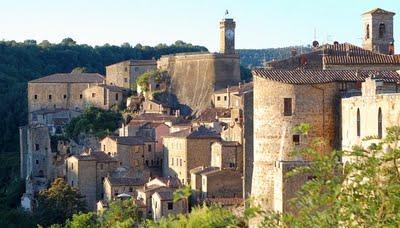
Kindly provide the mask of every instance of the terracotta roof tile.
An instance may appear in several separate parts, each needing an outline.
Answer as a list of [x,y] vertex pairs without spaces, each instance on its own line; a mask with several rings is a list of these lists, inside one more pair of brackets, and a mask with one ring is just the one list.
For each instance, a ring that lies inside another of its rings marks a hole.
[[121,177],[107,177],[107,178],[111,184],[111,185],[118,186],[140,186],[145,184],[145,181],[141,179],[137,178]]
[[81,73],[77,74],[65,73],[57,73],[30,81],[28,82],[31,83],[101,83],[105,80],[104,76],[101,75],[97,73]]
[[216,122],[218,118],[230,118],[231,116],[231,110],[226,108],[208,108],[202,112],[198,118],[196,118],[196,121],[205,122]]
[[94,151],[89,154],[73,155],[75,157],[79,160],[84,161],[89,161],[106,162],[117,162],[115,159],[105,153],[101,151]]
[[381,78],[384,82],[395,83],[400,83],[400,76],[397,72],[393,71],[373,71],[365,70],[361,71],[349,70],[275,70],[261,69],[257,69],[252,71],[252,75],[275,81],[281,82],[289,84],[318,84],[334,82],[351,82],[364,81],[367,77],[372,76],[377,76]]

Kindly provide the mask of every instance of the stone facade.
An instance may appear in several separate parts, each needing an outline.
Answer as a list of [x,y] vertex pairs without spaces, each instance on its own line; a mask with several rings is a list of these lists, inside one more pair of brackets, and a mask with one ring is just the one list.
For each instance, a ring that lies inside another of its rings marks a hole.
[[111,177],[109,176],[104,179],[103,185],[104,193],[104,200],[109,201],[110,201],[116,198],[121,194],[125,194],[129,195],[134,198],[138,197],[137,196],[137,189],[145,184],[143,180],[141,179],[134,178],[128,177]]
[[45,109],[49,110],[56,109],[64,109],[83,110],[85,107],[85,101],[83,98],[83,91],[89,86],[98,84],[104,82],[104,77],[98,74],[87,74],[56,74],[33,80],[28,83],[28,108],[29,112]]
[[377,8],[363,14],[362,13],[363,33],[363,48],[372,51],[383,54],[394,54],[393,21],[393,16],[396,14],[394,13]]
[[126,61],[120,62],[106,67],[106,74],[107,84],[134,90],[136,92],[136,81],[139,76],[144,73],[148,71],[153,70],[157,68],[157,64],[155,60],[128,60]]
[[125,105],[126,101],[126,96],[129,91],[121,87],[106,85],[102,84],[100,85],[90,86],[83,91],[83,96],[86,106],[91,106],[96,107],[107,110],[115,106],[119,108]]
[[163,176],[170,176],[178,178],[182,184],[188,184],[190,181],[190,170],[199,166],[210,166],[211,162],[211,144],[216,141],[220,141],[220,137],[214,132],[204,127],[200,127],[196,129],[190,129],[172,133],[163,138],[164,151]]
[[211,161],[211,166],[214,167],[218,167],[222,169],[232,169],[241,172],[243,171],[243,156],[242,147],[239,143],[230,141],[220,141],[218,142],[214,142],[211,146],[211,152],[212,156]]
[[118,165],[117,161],[106,154],[102,152],[88,152],[90,153],[79,155],[74,155],[70,157],[66,160],[66,178],[69,185],[78,189],[83,196],[85,196],[85,199],[90,210],[95,210],[97,201],[104,198],[103,185],[104,179],[113,171],[117,169]]
[[[394,126],[399,126],[400,122],[400,107],[398,106],[400,99],[399,93],[383,93],[386,91],[383,89],[384,83],[378,78],[375,79],[369,78],[362,85],[362,95],[342,99],[342,149],[344,150],[351,151],[353,146],[356,145],[366,148],[372,143],[377,143],[386,136],[386,128]],[[370,136],[375,138],[364,142],[363,139]],[[351,158],[343,157],[344,162],[347,162]]]
[[187,208],[188,208],[187,202],[188,201],[183,199],[175,202],[173,199],[173,192],[176,190],[173,188],[160,188],[153,193],[152,197],[152,201],[151,205],[152,205],[153,218],[154,220],[158,220],[162,218],[162,217],[166,217],[170,215],[184,214],[188,212]]

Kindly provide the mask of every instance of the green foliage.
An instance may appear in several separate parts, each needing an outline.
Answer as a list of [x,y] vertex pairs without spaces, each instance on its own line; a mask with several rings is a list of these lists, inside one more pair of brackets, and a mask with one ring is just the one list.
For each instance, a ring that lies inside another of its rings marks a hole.
[[241,65],[245,67],[250,69],[258,67],[264,67],[264,61],[279,60],[287,58],[291,56],[291,50],[296,47],[298,54],[310,52],[312,50],[310,46],[295,46],[293,47],[274,48],[260,49],[239,49],[235,51],[239,52]]
[[114,131],[119,127],[122,120],[122,116],[120,113],[110,110],[104,110],[94,107],[90,107],[81,115],[72,119],[70,123],[66,127],[66,133],[69,138],[76,138],[83,133],[88,134],[92,134],[97,137],[101,138]]
[[182,200],[186,200],[191,196],[192,192],[191,187],[189,186],[184,186],[176,190],[173,194],[173,201],[176,202]]
[[67,228],[95,228],[100,227],[98,222],[96,214],[92,212],[85,213],[79,212],[81,213],[75,214],[73,215],[72,219],[68,220],[67,221],[64,227]]
[[159,228],[157,227],[166,228],[205,228],[242,227],[246,224],[243,219],[234,215],[230,210],[221,207],[217,205],[213,205],[209,207],[204,206],[202,207],[195,207],[189,215],[180,215],[163,218],[158,221],[148,221],[141,227]]
[[248,68],[241,66],[240,67],[240,74],[241,74],[240,76],[241,80],[247,82],[251,81],[252,77],[251,70]]
[[165,71],[155,70],[150,70],[152,71],[148,71],[140,75],[137,79],[137,85],[139,85],[143,90],[144,91],[148,91],[149,87],[150,79],[152,79],[156,81],[157,82],[162,82],[162,81],[167,79],[166,73]]
[[37,220],[38,224],[48,226],[52,224],[60,224],[64,223],[67,219],[72,217],[73,215],[86,210],[86,206],[85,202],[82,197],[77,190],[68,185],[62,178],[57,178],[51,185],[49,189],[44,190],[39,193],[37,198],[38,202],[38,207],[36,210],[34,215]]
[[[373,144],[367,149],[357,146],[353,147],[353,151],[348,152],[334,151],[328,155],[312,149],[304,150],[307,154],[311,154],[315,159],[310,165],[297,168],[289,174],[293,177],[306,173],[315,177],[311,180],[306,182],[291,203],[292,211],[281,214],[269,211],[260,212],[264,218],[263,227],[274,227],[278,224],[283,227],[397,227],[400,222],[400,176],[398,162],[400,155],[398,144],[400,133],[400,127],[392,127],[387,129],[387,137],[377,144]],[[350,157],[352,161],[342,165],[339,161],[342,156]]]

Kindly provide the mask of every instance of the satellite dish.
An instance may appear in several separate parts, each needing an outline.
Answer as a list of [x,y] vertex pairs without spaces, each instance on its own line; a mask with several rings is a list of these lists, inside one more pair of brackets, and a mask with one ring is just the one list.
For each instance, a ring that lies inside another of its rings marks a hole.
[[315,48],[319,47],[319,42],[315,40],[314,42],[313,40],[312,46]]

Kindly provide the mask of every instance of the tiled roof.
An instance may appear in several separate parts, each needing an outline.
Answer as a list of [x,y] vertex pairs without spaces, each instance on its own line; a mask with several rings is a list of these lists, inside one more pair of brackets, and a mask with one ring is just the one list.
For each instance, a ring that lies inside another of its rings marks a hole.
[[105,153],[101,151],[94,151],[90,153],[91,154],[87,153],[79,155],[72,155],[75,157],[79,160],[82,161],[89,161],[106,162],[117,162],[115,159]]
[[111,184],[111,185],[118,186],[140,186],[145,184],[145,181],[141,179],[137,178],[121,177],[107,177],[107,178]]
[[[229,92],[234,93],[243,93],[249,91],[253,89],[253,82],[248,82],[250,83],[245,83],[240,85],[234,86],[229,87]],[[222,94],[227,93],[227,88],[223,89],[221,89],[214,92],[214,94]]]
[[207,167],[201,166],[190,170],[190,173],[201,175],[201,174],[206,173],[211,171],[215,171],[220,169],[217,167]]
[[353,65],[374,64],[400,64],[400,55],[391,55],[379,54],[348,43],[344,43],[342,44],[333,45],[329,44],[324,45],[320,48],[323,50],[323,60],[324,64],[339,65],[344,65],[349,64]]
[[390,14],[394,15],[395,13],[381,9],[382,8],[376,8],[374,9],[373,9],[369,11],[362,14],[362,15],[369,14]]
[[67,73],[57,73],[30,81],[28,82],[31,83],[101,83],[105,80],[104,76],[101,75],[97,73],[81,73],[77,74]]
[[150,138],[147,138],[139,136],[107,136],[111,139],[117,142],[117,144],[128,145],[144,145],[146,141],[147,142],[150,142],[155,141]]
[[131,60],[127,60],[115,63],[111,65],[110,65],[106,67],[112,66],[118,64],[124,64],[122,63],[129,64],[131,66],[140,66],[155,65],[155,67],[157,63],[156,60],[137,60],[129,59]]
[[142,121],[153,122],[161,122],[174,121],[179,119],[180,118],[172,115],[169,115],[153,113],[145,113],[140,115],[134,116],[131,122],[138,122]]
[[240,145],[240,143],[236,141],[222,141],[218,142],[220,143],[224,146],[231,147],[235,147]]
[[203,126],[199,126],[199,127],[193,129],[187,129],[169,134],[169,135],[163,137],[168,137],[187,138],[199,138],[197,139],[206,138],[220,138],[220,135],[214,131],[211,130]]
[[231,116],[231,110],[226,108],[206,108],[208,109],[204,110],[196,120],[196,121],[205,122],[216,122],[217,120],[217,118],[230,118]]
[[393,71],[373,71],[365,70],[361,71],[351,70],[276,70],[260,69],[252,70],[252,74],[255,76],[261,77],[269,80],[276,81],[288,84],[318,84],[334,82],[351,82],[364,81],[367,77],[372,76],[379,76],[384,82],[399,83],[400,81],[400,76],[397,72]]
[[156,190],[154,194],[158,194],[159,195],[161,200],[173,200],[173,194],[176,189],[172,188],[163,187],[165,188],[161,188],[157,190]]

